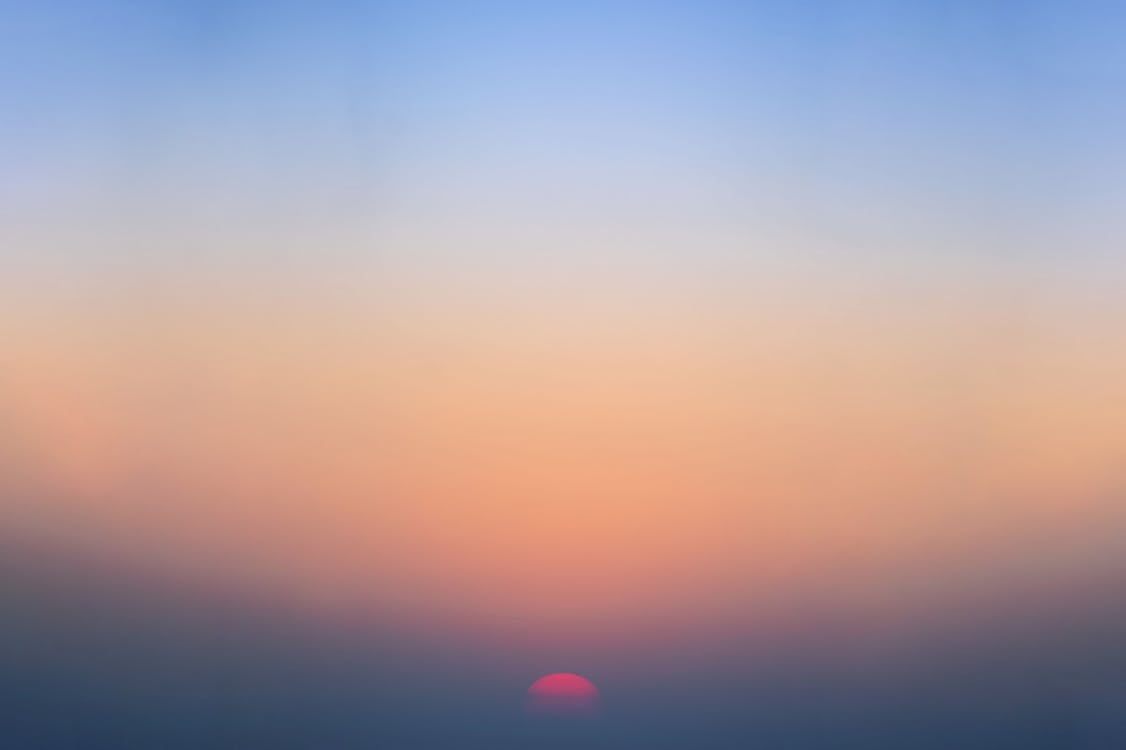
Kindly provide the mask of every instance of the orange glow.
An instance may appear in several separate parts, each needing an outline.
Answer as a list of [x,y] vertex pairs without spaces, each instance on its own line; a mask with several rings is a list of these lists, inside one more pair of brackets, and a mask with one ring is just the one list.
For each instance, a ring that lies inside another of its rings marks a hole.
[[976,364],[1002,360],[989,339],[930,299],[899,319],[859,311],[833,318],[809,300],[793,307],[767,300],[747,309],[702,303],[690,311],[664,302],[631,310],[554,311],[523,301],[513,309],[452,295],[431,307],[400,299],[398,318],[377,307],[288,309],[259,299],[192,306],[134,322],[145,331],[129,331],[109,317],[49,315],[4,320],[12,363],[0,376],[6,395],[0,439],[21,449],[0,466],[0,491],[32,500],[0,508],[6,527],[59,531],[152,567],[256,590],[328,616],[394,611],[407,619],[439,611],[451,623],[534,622],[536,638],[574,638],[642,617],[752,618],[768,601],[797,600],[859,587],[909,597],[918,579],[989,549],[1007,556],[1065,518],[1094,525],[1113,514],[1126,418],[1104,407],[1123,395],[1123,359],[1105,354],[1098,336],[1057,340],[1009,353],[1007,369]]

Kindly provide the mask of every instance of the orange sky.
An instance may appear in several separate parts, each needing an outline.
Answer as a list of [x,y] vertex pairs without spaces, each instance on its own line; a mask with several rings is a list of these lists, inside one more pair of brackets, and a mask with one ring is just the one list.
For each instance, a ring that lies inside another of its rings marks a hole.
[[1001,310],[980,301],[952,300],[926,288],[914,301],[839,293],[823,305],[766,295],[758,300],[695,299],[680,305],[586,303],[570,308],[468,294],[354,305],[336,301],[290,308],[268,298],[159,304],[151,316],[115,317],[107,305],[64,316],[57,309],[7,322],[12,366],[4,372],[8,495],[35,499],[10,505],[6,523],[115,549],[141,564],[256,587],[312,606],[345,611],[383,606],[531,617],[611,617],[639,611],[744,611],[767,598],[808,596],[850,580],[879,582],[930,576],[968,555],[1014,555],[1042,529],[1086,519],[1096,526],[1114,510],[1126,420],[1106,407],[1124,396],[1123,357],[1107,357],[1103,330],[1080,310]]

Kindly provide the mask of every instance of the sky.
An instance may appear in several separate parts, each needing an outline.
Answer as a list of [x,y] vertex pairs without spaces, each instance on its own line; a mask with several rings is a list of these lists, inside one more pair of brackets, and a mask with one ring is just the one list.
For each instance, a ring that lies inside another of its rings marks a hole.
[[[277,0],[0,0],[0,558],[0,605],[17,616],[0,625],[0,647],[15,665],[0,685],[18,711],[0,726],[0,743],[19,748],[475,747],[540,742],[597,747],[862,747],[1115,748],[1126,738],[1124,653],[1126,382],[1126,209],[1126,9],[1105,0],[818,1]],[[598,684],[608,707],[598,725],[543,730],[519,719],[524,688],[553,671],[578,672]]]

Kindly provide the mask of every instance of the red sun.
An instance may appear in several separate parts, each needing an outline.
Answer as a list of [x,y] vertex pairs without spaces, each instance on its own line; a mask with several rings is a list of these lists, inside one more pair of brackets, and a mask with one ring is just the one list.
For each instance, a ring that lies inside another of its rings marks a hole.
[[591,717],[597,713],[599,694],[597,687],[590,681],[576,674],[568,673],[556,673],[541,677],[528,688],[525,707],[529,714],[540,716],[573,717]]

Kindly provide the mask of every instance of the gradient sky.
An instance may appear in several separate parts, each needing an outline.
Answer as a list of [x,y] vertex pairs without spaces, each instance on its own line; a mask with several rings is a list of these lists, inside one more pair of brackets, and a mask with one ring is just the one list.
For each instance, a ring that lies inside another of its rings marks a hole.
[[1126,582],[1126,408],[1126,254],[1126,7],[1095,0],[501,2],[0,0],[0,534],[38,560],[91,556],[116,571],[282,607],[329,628],[405,627],[492,653],[508,674],[596,670],[626,641],[644,664],[672,632],[717,665],[737,643],[815,627],[828,612],[869,639],[1003,613],[1096,607]]

